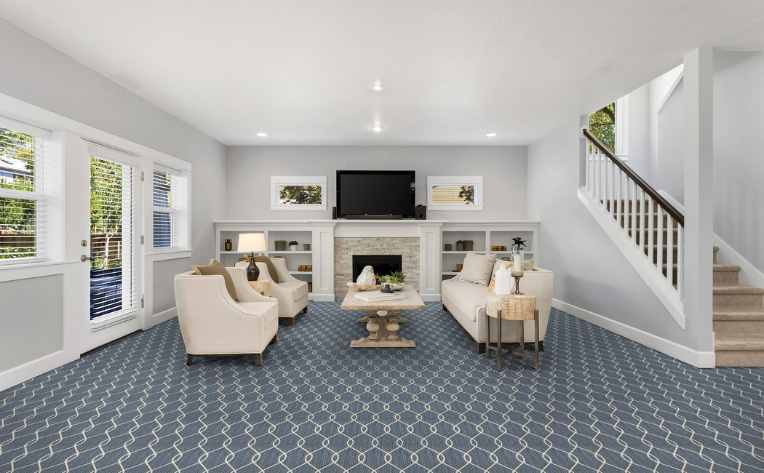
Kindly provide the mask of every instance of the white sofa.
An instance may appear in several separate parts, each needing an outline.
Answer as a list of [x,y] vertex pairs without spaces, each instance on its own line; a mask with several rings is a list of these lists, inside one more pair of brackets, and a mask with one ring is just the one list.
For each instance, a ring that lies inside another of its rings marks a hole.
[[[278,308],[279,318],[285,320],[290,326],[295,323],[298,314],[307,312],[308,300],[308,283],[298,279],[288,273],[285,266],[279,277],[284,282],[276,283],[272,280],[265,263],[257,263],[260,276],[258,278],[259,281],[271,281],[271,296],[278,300]],[[246,269],[248,262],[238,262],[235,267]],[[276,264],[277,258],[272,258]]]
[[255,355],[255,361],[258,366],[262,365],[262,355],[268,345],[277,341],[278,321],[278,303],[276,299],[263,296],[250,287],[247,281],[245,271],[239,268],[226,268],[234,283],[238,302],[232,298],[226,288],[223,275],[196,275],[189,272],[176,275],[174,280],[176,303],[180,328],[187,355],[187,365],[191,364],[193,356],[208,355],[244,354]]
[[[441,299],[444,307],[474,340],[477,344],[477,351],[482,351],[487,340],[486,309],[494,313],[499,303],[499,298],[488,287],[459,280],[457,277],[442,281],[441,288]],[[531,271],[526,271],[520,283],[520,288],[523,293],[536,296],[540,320],[540,341],[544,341],[550,312],[553,289],[553,272],[546,270],[538,269]],[[502,321],[502,342],[520,342],[522,333],[521,323],[525,323],[525,338],[526,342],[534,341],[534,332],[533,321]],[[491,330],[492,337],[496,337],[498,333],[497,319],[490,318],[492,323]]]

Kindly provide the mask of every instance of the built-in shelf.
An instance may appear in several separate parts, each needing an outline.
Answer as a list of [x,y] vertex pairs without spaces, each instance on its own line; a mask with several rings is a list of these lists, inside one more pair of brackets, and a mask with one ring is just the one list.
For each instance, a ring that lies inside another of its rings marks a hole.
[[280,254],[278,255],[285,254],[312,254],[312,251],[301,251],[303,250],[295,251],[287,250],[281,251],[271,250],[266,253],[271,254]]
[[311,275],[313,274],[312,271],[289,271],[289,274],[296,275]]
[[481,254],[486,253],[484,250],[475,250],[471,251],[442,251],[443,254],[460,254],[477,253]]
[[248,254],[248,252],[229,251],[220,251],[220,254],[232,254],[236,255],[241,254]]
[[442,275],[450,275],[454,276],[459,274],[459,272],[449,271],[446,271],[442,272]]

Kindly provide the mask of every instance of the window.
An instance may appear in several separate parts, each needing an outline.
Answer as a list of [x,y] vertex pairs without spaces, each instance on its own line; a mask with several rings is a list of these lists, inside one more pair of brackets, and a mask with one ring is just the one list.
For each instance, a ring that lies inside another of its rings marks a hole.
[[0,263],[19,262],[26,260],[45,257],[44,232],[45,201],[43,191],[42,161],[46,133],[28,126],[2,120],[0,124]]
[[187,219],[186,210],[186,192],[187,178],[173,171],[161,169],[155,169],[153,173],[153,247],[157,249],[167,249],[187,246],[186,239],[187,230],[186,225]]
[[619,158],[626,159],[628,154],[628,95],[627,95],[589,115],[589,131],[604,145]]
[[327,185],[325,176],[271,176],[271,210],[326,210],[326,189]]

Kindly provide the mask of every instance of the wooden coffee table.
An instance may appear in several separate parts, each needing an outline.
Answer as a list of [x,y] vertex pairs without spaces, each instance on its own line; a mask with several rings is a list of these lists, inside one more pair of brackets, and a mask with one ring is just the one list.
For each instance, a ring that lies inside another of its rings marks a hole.
[[359,292],[351,289],[345,297],[341,306],[342,310],[366,312],[367,316],[366,328],[369,336],[351,341],[351,348],[416,348],[416,341],[401,338],[398,333],[400,329],[400,311],[405,310],[415,310],[424,307],[424,302],[418,292],[409,286],[401,291],[402,297],[396,300],[368,302],[359,299],[354,296]]

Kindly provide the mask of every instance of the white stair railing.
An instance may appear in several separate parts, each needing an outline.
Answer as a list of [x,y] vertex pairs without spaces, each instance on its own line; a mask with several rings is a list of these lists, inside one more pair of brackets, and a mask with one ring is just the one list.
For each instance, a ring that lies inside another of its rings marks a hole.
[[583,154],[584,158],[581,187],[591,200],[612,219],[612,224],[620,228],[654,269],[657,274],[676,290],[680,299],[682,294],[682,249],[684,217],[676,208],[646,182],[632,169],[615,156],[595,137],[586,130],[582,130],[585,140]]

